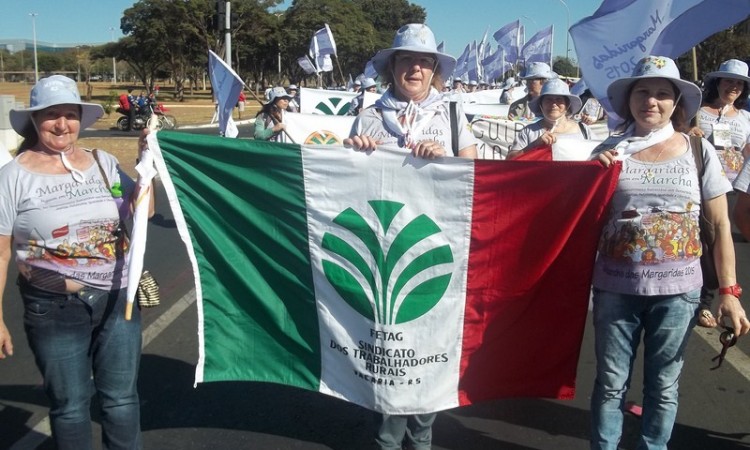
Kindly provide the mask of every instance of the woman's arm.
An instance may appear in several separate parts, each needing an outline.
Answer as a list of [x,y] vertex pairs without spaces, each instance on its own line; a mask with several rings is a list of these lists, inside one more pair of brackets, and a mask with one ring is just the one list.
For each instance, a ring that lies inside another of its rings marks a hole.
[[0,235],[0,359],[13,355],[13,346],[11,337],[8,329],[4,321],[3,310],[2,306],[4,289],[6,284],[8,268],[11,255],[11,236]]
[[255,139],[260,140],[267,140],[271,139],[274,135],[280,132],[285,129],[285,125],[280,122],[276,123],[273,127],[266,128],[264,114],[260,114],[256,117],[254,131],[254,135]]
[[[702,206],[707,220],[714,226],[716,236],[713,249],[713,255],[720,287],[729,287],[737,284],[734,246],[731,234],[731,226],[728,215],[728,208],[725,194],[711,199],[704,199]],[[737,336],[747,334],[750,330],[750,325],[739,299],[730,294],[719,295],[719,302],[717,322],[722,324],[722,318],[727,316]]]

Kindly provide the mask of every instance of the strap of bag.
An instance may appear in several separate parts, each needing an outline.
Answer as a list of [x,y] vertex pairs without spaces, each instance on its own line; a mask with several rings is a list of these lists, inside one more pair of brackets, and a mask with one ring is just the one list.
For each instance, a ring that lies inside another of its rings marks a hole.
[[458,156],[459,152],[458,145],[458,124],[457,109],[456,102],[453,101],[449,102],[450,117],[451,143],[452,149],[454,156]]
[[705,173],[705,163],[703,154],[703,150],[702,139],[697,136],[689,136],[690,143],[698,174],[699,187],[700,191],[701,199],[702,204],[704,199],[702,189],[702,183],[703,177]]
[[589,140],[590,138],[588,130],[584,125],[582,122],[578,122],[579,127],[584,139]]
[[105,172],[99,158],[98,151],[96,148],[92,150],[92,154],[96,162],[103,180],[106,188],[107,188],[107,190],[111,192],[111,187]]
[[[92,154],[99,169],[102,178],[106,188],[111,194],[111,187],[108,179],[99,158],[98,149],[92,149]],[[125,237],[128,239],[130,238],[129,232],[124,220],[120,220],[120,225],[124,232]]]

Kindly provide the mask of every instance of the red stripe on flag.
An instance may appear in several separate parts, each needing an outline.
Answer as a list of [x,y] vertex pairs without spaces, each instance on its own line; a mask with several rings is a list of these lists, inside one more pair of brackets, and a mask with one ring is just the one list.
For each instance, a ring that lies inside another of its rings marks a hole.
[[587,311],[593,263],[607,205],[616,185],[621,165],[606,170],[598,162],[476,161],[474,199],[459,394],[460,404],[505,397],[538,397],[571,398],[575,395],[575,375]]

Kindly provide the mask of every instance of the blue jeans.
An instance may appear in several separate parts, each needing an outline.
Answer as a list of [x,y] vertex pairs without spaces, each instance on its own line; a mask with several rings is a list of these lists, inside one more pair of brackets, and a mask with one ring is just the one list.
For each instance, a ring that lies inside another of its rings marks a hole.
[[429,414],[407,415],[393,415],[377,414],[378,418],[378,426],[376,442],[382,450],[401,450],[404,438],[408,436],[408,441],[411,448],[415,450],[428,450],[431,448],[432,432],[432,425],[438,413],[431,413]]
[[87,287],[74,294],[53,293],[37,289],[20,280],[21,295],[25,306],[24,323],[29,343],[44,381],[44,389],[51,402],[50,417],[53,437],[59,450],[81,450],[92,449],[90,402],[93,393],[97,394],[100,406],[104,449],[142,449],[142,440],[140,430],[140,406],[137,391],[137,379],[141,350],[141,330],[140,311],[135,306],[130,322],[124,319],[126,289],[108,292]]
[[642,334],[644,345],[643,413],[640,438],[637,450],[666,449],[675,420],[678,404],[678,382],[683,364],[683,354],[697,318],[696,314],[700,299],[700,290],[677,295],[653,296],[625,295],[595,289],[593,299],[593,315],[595,331],[595,350],[597,362],[596,378],[591,400],[592,427],[591,450],[616,450],[622,433],[624,401],[630,383],[635,356]]

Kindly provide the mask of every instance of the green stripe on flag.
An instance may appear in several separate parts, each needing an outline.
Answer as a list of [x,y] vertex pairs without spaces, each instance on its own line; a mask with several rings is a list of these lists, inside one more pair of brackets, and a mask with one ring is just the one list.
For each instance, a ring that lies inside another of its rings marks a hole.
[[309,255],[300,146],[271,144],[261,141],[227,139],[170,132],[159,132],[159,143],[187,223],[198,263],[202,286],[205,345],[204,381],[239,380],[248,379],[286,384],[318,391],[321,367],[318,322]]

